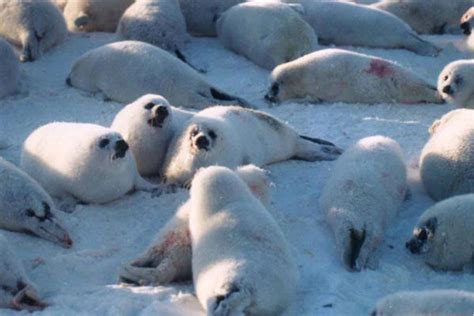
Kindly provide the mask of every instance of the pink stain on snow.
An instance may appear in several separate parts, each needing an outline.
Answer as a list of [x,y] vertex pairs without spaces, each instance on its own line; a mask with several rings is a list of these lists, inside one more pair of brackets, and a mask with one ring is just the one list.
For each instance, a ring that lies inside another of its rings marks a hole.
[[366,73],[374,75],[380,78],[384,78],[386,76],[394,74],[395,72],[391,65],[387,62],[382,60],[374,59],[372,59],[370,63],[370,68],[367,70],[365,70]]

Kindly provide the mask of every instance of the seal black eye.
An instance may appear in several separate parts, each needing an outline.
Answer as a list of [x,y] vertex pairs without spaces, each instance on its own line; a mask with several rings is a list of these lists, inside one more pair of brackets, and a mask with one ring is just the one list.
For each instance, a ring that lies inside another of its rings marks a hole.
[[48,219],[53,217],[52,213],[51,212],[51,208],[49,204],[45,202],[41,203],[43,204],[44,211],[45,215],[44,214],[44,219]]
[[271,91],[273,95],[277,95],[279,92],[279,85],[278,83],[274,83],[271,88]]
[[108,139],[102,139],[99,143],[99,147],[101,148],[105,148],[110,142],[110,140]]
[[151,110],[155,105],[155,104],[151,102],[147,104],[143,107],[147,110]]
[[445,76],[443,79],[444,81],[448,80],[449,76]]
[[197,129],[193,129],[191,132],[191,136],[193,136],[193,137],[197,135],[198,134],[198,130]]
[[212,139],[216,139],[217,136],[213,130],[210,130],[208,134],[209,134],[209,135]]
[[34,217],[36,216],[35,212],[31,209],[27,209],[26,211],[26,215],[29,217]]
[[425,228],[422,228],[417,237],[419,240],[423,241],[427,240],[427,233]]

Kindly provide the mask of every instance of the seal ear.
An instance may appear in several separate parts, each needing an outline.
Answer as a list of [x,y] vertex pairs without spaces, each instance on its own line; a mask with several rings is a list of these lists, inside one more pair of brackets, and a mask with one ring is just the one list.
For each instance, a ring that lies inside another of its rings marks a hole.
[[76,18],[74,22],[75,26],[79,28],[83,27],[89,23],[89,16],[83,12],[80,12],[80,13],[77,18]]

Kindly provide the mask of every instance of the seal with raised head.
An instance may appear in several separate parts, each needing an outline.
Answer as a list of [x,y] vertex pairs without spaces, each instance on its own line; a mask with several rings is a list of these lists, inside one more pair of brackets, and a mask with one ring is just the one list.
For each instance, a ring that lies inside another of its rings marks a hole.
[[474,108],[474,60],[458,60],[450,63],[443,69],[438,78],[438,90],[443,98],[458,107],[470,108]]

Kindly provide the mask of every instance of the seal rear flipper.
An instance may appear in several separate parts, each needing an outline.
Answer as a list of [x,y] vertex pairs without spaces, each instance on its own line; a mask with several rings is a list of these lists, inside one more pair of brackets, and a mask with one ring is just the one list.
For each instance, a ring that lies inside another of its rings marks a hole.
[[31,62],[35,60],[35,59],[39,57],[39,38],[34,34],[31,33],[27,35],[23,41],[22,46],[23,47],[22,51],[20,55],[20,61],[23,62]]
[[244,108],[248,108],[255,109],[257,108],[244,99],[228,94],[219,90],[215,88],[211,87],[210,89],[210,93],[213,98],[221,102],[223,101],[227,103],[231,103],[235,105],[238,105]]
[[126,283],[136,284],[140,286],[147,285],[159,285],[168,284],[176,280],[177,270],[173,262],[170,258],[164,258],[156,267],[136,266],[132,264],[128,264],[122,267],[119,273],[119,281]]
[[434,57],[438,56],[441,50],[440,48],[433,44],[420,38],[419,36],[414,34],[410,34],[410,37],[406,39],[410,42],[405,46],[405,48],[417,54],[424,56],[429,56]]
[[210,315],[220,316],[235,315],[246,315],[245,311],[252,303],[251,293],[247,290],[240,287],[235,284],[227,284],[221,289],[217,289],[215,297],[210,297],[207,302],[207,314]]
[[342,154],[343,150],[338,147],[331,142],[324,140],[316,138],[312,138],[305,136],[299,136],[296,146],[296,152],[293,158],[296,159],[308,161],[329,160],[334,160],[338,158],[338,156]]
[[336,236],[343,239],[341,243],[343,248],[342,259],[345,266],[349,271],[359,271],[364,267],[359,265],[359,257],[361,250],[366,238],[366,233],[365,228],[361,231],[354,228],[350,228],[344,232],[347,235],[343,236]]
[[175,52],[176,57],[185,63],[192,68],[200,73],[207,73],[207,70],[205,69],[200,68],[196,66],[189,62],[185,55],[178,49],[175,49],[174,54]]

